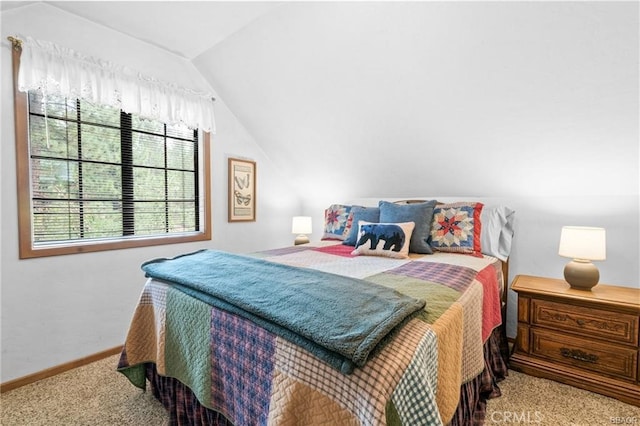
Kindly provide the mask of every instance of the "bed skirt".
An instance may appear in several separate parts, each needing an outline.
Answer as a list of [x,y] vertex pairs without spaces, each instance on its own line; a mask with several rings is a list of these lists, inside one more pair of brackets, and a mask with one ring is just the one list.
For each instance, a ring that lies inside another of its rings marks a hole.
[[502,326],[495,329],[484,345],[484,355],[485,367],[483,372],[467,383],[461,386],[460,399],[457,409],[449,425],[454,426],[480,425],[484,424],[486,412],[486,400],[501,396],[501,392],[497,384],[506,378],[508,373],[508,343]]
[[[498,382],[504,379],[508,373],[507,359],[508,353],[506,339],[501,327],[497,327],[484,344],[484,352],[485,368],[483,372],[467,383],[461,386],[459,405],[449,425],[457,426],[483,425],[486,413],[486,400],[501,396]],[[161,402],[170,416],[169,424],[178,426],[191,425],[235,426],[219,413],[202,406],[189,388],[176,379],[158,375],[154,363],[147,363],[146,368],[146,375],[155,398]]]

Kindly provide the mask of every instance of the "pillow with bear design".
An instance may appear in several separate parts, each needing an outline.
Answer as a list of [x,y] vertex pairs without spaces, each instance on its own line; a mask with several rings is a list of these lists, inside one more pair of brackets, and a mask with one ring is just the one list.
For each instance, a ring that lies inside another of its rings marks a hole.
[[408,258],[409,248],[412,233],[415,227],[415,222],[395,223],[374,223],[363,221],[359,221],[357,240],[355,247],[351,254],[354,255],[362,255],[379,256],[402,259]]

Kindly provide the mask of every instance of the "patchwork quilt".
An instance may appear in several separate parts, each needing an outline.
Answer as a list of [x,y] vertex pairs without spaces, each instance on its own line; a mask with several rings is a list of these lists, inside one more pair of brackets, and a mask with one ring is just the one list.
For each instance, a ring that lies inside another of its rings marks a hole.
[[501,261],[491,257],[477,257],[454,253],[438,253],[431,255],[412,255],[407,259],[351,255],[352,247],[333,242],[321,242],[256,253],[251,256],[284,265],[303,267],[359,279],[386,286],[413,298],[427,301],[424,309],[389,336],[373,350],[364,366],[358,367],[350,374],[343,374],[306,349],[233,312],[211,305],[189,295],[171,282],[148,279],[135,311],[118,367],[136,386],[145,389],[145,363],[154,363],[159,375],[177,378],[192,390],[202,405],[220,413],[235,425],[292,425],[296,424],[377,425],[439,425],[448,423],[457,406],[461,387],[484,370],[483,344],[494,328],[501,324]]
[[363,280],[306,268],[294,267],[253,257],[214,250],[201,250],[169,259],[164,258],[148,261],[141,266],[148,277],[170,282],[181,291],[215,307],[250,320],[269,331],[303,347],[344,373],[351,373],[356,365],[363,366],[372,351],[391,331],[424,307],[426,301],[412,298],[388,287]]

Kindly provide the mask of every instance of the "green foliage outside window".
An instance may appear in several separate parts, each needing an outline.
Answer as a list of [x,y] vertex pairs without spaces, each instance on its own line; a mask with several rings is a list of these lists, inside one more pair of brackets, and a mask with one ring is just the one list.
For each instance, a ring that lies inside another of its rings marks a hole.
[[92,105],[88,102],[50,97],[45,100],[39,94],[29,93],[29,126],[33,245],[68,241],[136,236],[176,235],[199,230],[198,132],[191,130],[129,115],[115,108]]

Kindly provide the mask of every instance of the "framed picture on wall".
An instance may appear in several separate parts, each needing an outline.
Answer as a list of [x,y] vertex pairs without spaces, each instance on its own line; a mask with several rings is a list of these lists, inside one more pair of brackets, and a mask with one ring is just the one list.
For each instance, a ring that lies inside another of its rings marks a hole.
[[228,222],[249,221],[256,221],[256,163],[253,161],[234,158],[228,158],[228,171],[229,175],[228,182],[229,199],[228,202]]

